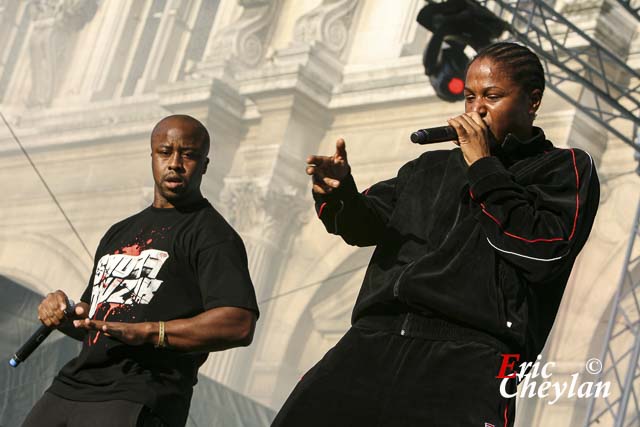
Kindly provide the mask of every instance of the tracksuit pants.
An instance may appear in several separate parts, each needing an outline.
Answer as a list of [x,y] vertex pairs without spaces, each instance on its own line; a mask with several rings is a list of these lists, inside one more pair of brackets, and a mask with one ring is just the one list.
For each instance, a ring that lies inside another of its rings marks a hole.
[[[357,322],[336,345],[299,382],[275,418],[272,427],[309,427],[386,426],[455,427],[512,427],[515,416],[515,399],[502,398],[499,387],[502,380],[497,377],[502,360],[501,354],[510,352],[505,345],[485,334],[436,319],[406,313],[400,315],[364,317]],[[507,389],[510,394],[515,391],[515,380],[510,380]]]

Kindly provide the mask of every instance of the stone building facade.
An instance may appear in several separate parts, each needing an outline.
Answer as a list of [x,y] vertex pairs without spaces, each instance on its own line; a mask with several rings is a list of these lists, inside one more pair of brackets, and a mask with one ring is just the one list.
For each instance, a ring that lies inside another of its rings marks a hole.
[[[429,36],[414,20],[423,0],[6,0],[0,1],[0,109],[81,238],[77,238],[4,123],[0,123],[0,182],[4,182],[0,223],[0,275],[40,295],[61,288],[79,297],[91,271],[92,254],[108,225],[149,205],[153,192],[148,143],[150,129],[161,117],[173,113],[191,114],[204,122],[212,133],[212,166],[203,183],[205,195],[226,215],[245,241],[262,314],[252,346],[212,355],[200,372],[277,410],[302,374],[320,358],[348,328],[350,315],[371,250],[352,247],[327,234],[315,215],[304,161],[309,153],[332,154],[336,137],[344,136],[356,181],[360,189],[394,175],[401,165],[428,149],[451,148],[445,143],[427,148],[412,145],[407,136],[415,129],[444,124],[445,119],[461,112],[463,104],[439,101],[424,74],[421,55]],[[572,374],[599,351],[639,191],[632,149],[608,134],[551,91],[547,91],[537,122],[556,145],[586,148],[597,162],[602,183],[602,200],[596,224],[569,283],[556,324],[545,351],[545,359],[558,362],[557,376]],[[612,0],[557,1],[555,7],[607,46],[626,57],[630,65],[640,69],[640,48],[636,21]],[[552,405],[533,399],[520,399],[519,409],[524,425],[578,425],[583,418],[586,402],[566,399]]]

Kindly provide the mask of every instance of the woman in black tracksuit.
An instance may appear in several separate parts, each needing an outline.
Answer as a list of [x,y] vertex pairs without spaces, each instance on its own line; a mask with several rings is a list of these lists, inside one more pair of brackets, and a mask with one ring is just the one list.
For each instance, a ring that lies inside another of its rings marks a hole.
[[[352,328],[298,384],[276,418],[272,426],[512,426],[515,414],[515,401],[501,396],[499,373],[504,354],[519,354],[518,363],[534,360],[543,347],[552,326],[575,259],[587,240],[599,202],[599,184],[592,158],[581,149],[557,149],[533,123],[544,89],[544,73],[537,56],[525,47],[511,43],[497,43],[480,52],[468,67],[465,85],[465,113],[447,121],[458,132],[457,149],[427,152],[401,167],[396,177],[376,184],[360,194],[351,175],[344,140],[338,139],[334,156],[310,156],[306,173],[312,175],[317,214],[329,232],[340,235],[349,245],[376,246],[352,315]],[[509,380],[508,392],[515,391],[515,380]]]

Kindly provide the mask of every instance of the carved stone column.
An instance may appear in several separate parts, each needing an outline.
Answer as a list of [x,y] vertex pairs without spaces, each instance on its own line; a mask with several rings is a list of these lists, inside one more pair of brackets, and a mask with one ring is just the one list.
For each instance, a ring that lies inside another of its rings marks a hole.
[[[220,193],[219,208],[244,239],[247,249],[251,272],[259,301],[272,296],[278,290],[278,282],[291,244],[299,232],[303,219],[309,217],[313,208],[308,196],[309,181],[304,171],[305,157],[316,150],[332,120],[328,107],[334,87],[343,79],[341,56],[348,44],[351,24],[358,1],[348,0],[325,0],[318,7],[303,15],[296,22],[293,39],[288,47],[277,52],[267,60],[266,55],[280,6],[281,0],[239,0],[242,11],[237,19],[213,36],[206,59],[190,75],[194,82],[210,80],[212,89],[208,109],[208,121],[215,134],[226,127],[231,135],[239,127],[243,132],[232,136],[240,145],[225,144],[229,149],[228,162],[215,180],[224,177],[224,187]],[[267,350],[261,340],[261,333],[250,348],[219,354],[203,367],[205,373],[237,390],[249,390],[256,353]],[[260,325],[270,325],[268,308],[263,308]],[[176,93],[176,97],[188,102],[182,94]],[[278,367],[270,367],[274,374]]]
[[211,36],[212,43],[207,50],[207,56],[187,76],[187,80],[160,91],[162,95],[162,104],[171,111],[178,111],[187,107],[192,111],[196,108],[199,112],[198,117],[206,122],[212,137],[211,154],[212,164],[203,181],[204,191],[212,197],[214,202],[218,201],[224,180],[233,165],[238,147],[245,137],[247,130],[260,117],[247,112],[247,105],[252,102],[242,93],[237,74],[259,66],[263,59],[280,6],[281,0],[238,0],[238,5],[243,8],[240,17]]
[[[270,296],[270,285],[276,281],[282,267],[281,260],[286,259],[290,244],[295,237],[295,233],[305,221],[308,205],[302,202],[302,198],[292,186],[277,188],[268,187],[268,182],[261,179],[227,178],[219,207],[225,217],[242,236],[246,248],[252,279],[256,288],[257,300],[261,301]],[[249,368],[253,359],[251,348],[218,353],[200,370],[205,374],[235,389],[244,387],[248,379]]]
[[290,243],[296,235],[290,232],[299,228],[306,222],[308,207],[303,197],[293,186],[271,187],[259,178],[255,179],[237,179],[231,178],[226,180],[225,188],[221,196],[222,208],[227,219],[244,238],[248,254],[250,270],[256,284],[257,300],[262,300],[270,296],[269,287],[264,285],[272,282],[277,276],[281,265],[278,261],[285,257]]
[[160,103],[166,110],[177,113],[188,111],[205,124],[209,131],[211,139],[211,146],[209,156],[211,162],[202,182],[203,190],[215,205],[219,201],[220,192],[224,185],[224,179],[228,175],[238,148],[246,133],[248,125],[252,123],[253,119],[245,117],[247,99],[239,93],[232,80],[221,78],[211,78],[206,76],[193,74],[189,80],[173,84],[159,89]]
[[[238,151],[232,170],[249,170],[264,187],[260,194],[268,195],[263,199],[256,199],[253,203],[263,203],[263,227],[259,234],[249,233],[251,244],[260,246],[251,248],[252,272],[260,300],[278,295],[281,289],[279,280],[287,267],[283,262],[288,256],[290,246],[300,232],[302,219],[313,217],[313,207],[309,193],[309,178],[304,172],[306,156],[317,151],[333,119],[329,106],[334,88],[341,82],[343,65],[342,58],[352,33],[350,29],[359,2],[351,0],[325,0],[319,6],[299,17],[295,25],[292,40],[287,48],[276,51],[270,61],[251,71],[240,71],[235,74],[241,92],[252,101],[259,116],[254,128],[249,130],[250,140]],[[256,337],[254,343],[245,355],[237,360],[236,371],[243,373],[230,383],[233,387],[270,402],[279,370],[268,355],[273,352],[265,338],[275,331],[264,329]],[[278,322],[273,319],[279,314],[270,312],[270,304],[264,305],[260,322],[267,328],[277,328]],[[255,210],[245,207],[240,212],[244,214]],[[226,185],[233,185],[232,178],[227,178]]]

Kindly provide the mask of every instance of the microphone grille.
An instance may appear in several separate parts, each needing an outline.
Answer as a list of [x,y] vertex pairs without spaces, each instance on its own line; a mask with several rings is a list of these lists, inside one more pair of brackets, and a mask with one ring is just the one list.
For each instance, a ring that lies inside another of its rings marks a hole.
[[414,143],[420,143],[424,141],[426,137],[426,132],[423,131],[425,130],[419,130],[417,131],[412,133],[410,137],[411,141]]

